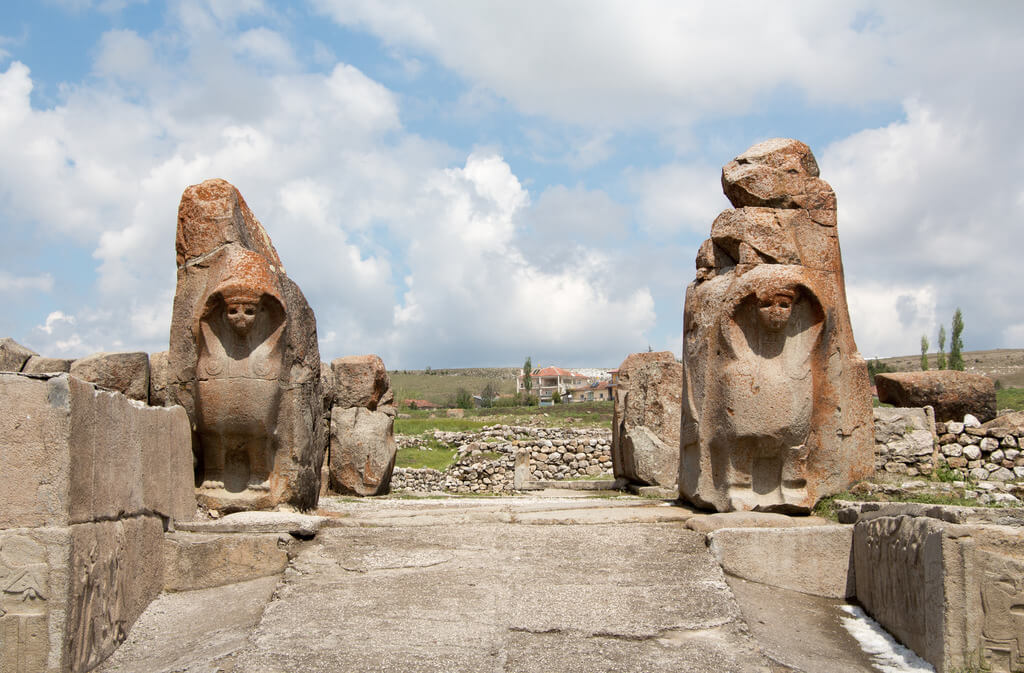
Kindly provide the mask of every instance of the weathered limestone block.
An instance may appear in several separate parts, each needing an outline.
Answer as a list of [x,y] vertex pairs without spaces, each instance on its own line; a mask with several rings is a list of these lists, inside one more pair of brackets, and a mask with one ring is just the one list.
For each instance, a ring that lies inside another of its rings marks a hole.
[[0,528],[58,526],[151,513],[174,519],[191,519],[196,511],[191,486],[192,465],[188,421],[183,409],[146,407],[118,393],[97,390],[95,386],[65,374],[43,380],[15,374],[0,374],[0,437],[0,447],[4,468],[0,473]]
[[854,560],[857,599],[882,626],[935,667],[938,673],[973,668],[1005,672],[1024,672],[1024,618],[1019,610],[1024,601],[1024,528],[1017,526],[951,523],[926,516],[878,516],[871,518],[862,516],[854,530]]
[[853,530],[851,526],[831,525],[794,528],[728,528],[711,532],[709,548],[727,575],[803,593],[832,598],[847,598],[853,596],[855,590],[851,547]]
[[149,404],[153,406],[167,406],[168,371],[168,351],[162,351],[150,354],[150,375]]
[[757,144],[723,169],[723,189],[736,208],[722,212],[698,253],[696,279],[687,287],[684,323],[680,490],[683,497],[699,506],[719,510],[808,511],[821,497],[838,492],[873,473],[873,425],[866,365],[856,349],[850,325],[836,227],[835,198],[828,184],[818,178],[818,167],[807,145],[794,140],[776,139]]
[[165,559],[163,588],[168,591],[188,591],[225,585],[281,573],[285,570],[288,563],[286,544],[280,534],[247,534],[243,533],[223,534],[183,533],[177,532],[166,535],[163,542]]
[[331,413],[329,470],[331,490],[338,493],[360,495],[378,495],[388,492],[397,450],[393,433],[394,419],[397,413],[386,367],[378,355],[362,355],[337,358],[331,364],[333,387],[333,407]]
[[0,371],[9,372],[20,372],[27,361],[33,356],[39,355],[31,350],[19,344],[9,337],[0,338]]
[[0,373],[0,451],[4,469],[0,471],[0,671],[87,671],[95,667],[123,641],[130,626],[161,589],[163,570],[162,540],[166,520],[191,518],[194,514],[189,421],[182,408],[153,408],[65,374],[48,377]]
[[104,388],[120,392],[131,398],[148,403],[150,370],[148,354],[141,352],[124,352],[122,353],[98,353],[73,361],[69,370],[71,375]]
[[653,353],[638,353],[629,355],[619,367],[617,385],[614,394],[612,455],[614,476],[639,484],[677,488],[679,472],[679,433],[681,412],[682,366],[669,351]]
[[335,407],[332,412],[331,425],[330,470],[331,490],[338,493],[365,496],[385,494],[389,491],[397,450],[393,435],[394,415],[379,411],[372,411],[362,407]]
[[197,494],[203,505],[223,511],[272,508],[284,502],[304,510],[314,507],[318,499],[320,471],[327,434],[323,427],[319,356],[315,318],[300,289],[287,275],[266,233],[236,189],[224,180],[211,180],[186,188],[179,207],[176,245],[178,273],[167,362],[166,404],[182,404],[193,423]]
[[973,414],[983,423],[996,418],[996,398],[994,380],[984,375],[952,370],[932,370],[928,371],[886,373],[876,375],[875,381],[880,401],[898,406],[908,407],[929,405],[933,407],[937,421],[962,421],[966,414]]
[[350,407],[361,407],[374,411],[380,406],[394,406],[394,398],[386,368],[381,358],[376,355],[361,355],[337,358],[330,363],[333,375],[334,391],[332,406],[345,408]]
[[53,373],[66,373],[70,371],[70,367],[74,360],[70,359],[44,357],[37,355],[32,355],[25,363],[21,370],[24,373],[38,374]]

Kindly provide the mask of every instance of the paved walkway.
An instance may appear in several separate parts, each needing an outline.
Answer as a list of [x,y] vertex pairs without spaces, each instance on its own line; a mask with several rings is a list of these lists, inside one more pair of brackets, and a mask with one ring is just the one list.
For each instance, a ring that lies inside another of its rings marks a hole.
[[[556,496],[430,500],[377,499],[354,502],[331,498],[322,503],[337,526],[322,529],[315,539],[299,544],[295,558],[280,582],[260,580],[159,598],[136,624],[127,642],[100,671],[143,673],[162,671],[271,673],[357,671],[431,672],[452,671],[593,672],[610,671],[725,671],[771,673],[787,671],[871,671],[856,645],[838,627],[836,603],[758,586],[734,593],[705,546],[704,535],[684,527],[688,510],[638,498],[572,498],[561,492]],[[745,607],[735,600],[740,593],[748,599]]]

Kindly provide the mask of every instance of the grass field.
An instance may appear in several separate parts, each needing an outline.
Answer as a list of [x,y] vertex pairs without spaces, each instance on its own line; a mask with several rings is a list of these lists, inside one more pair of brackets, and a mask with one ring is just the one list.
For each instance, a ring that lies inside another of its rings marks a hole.
[[389,372],[390,381],[395,394],[396,401],[400,406],[405,399],[422,399],[441,405],[446,405],[453,399],[460,388],[474,395],[479,395],[489,383],[501,394],[514,394],[516,370],[509,368],[494,368],[490,369],[456,370],[423,371],[403,370]]
[[428,430],[475,431],[486,425],[504,424],[511,425],[540,424],[555,427],[581,426],[590,427],[611,426],[613,403],[609,402],[584,402],[541,407],[499,407],[464,410],[464,418],[446,418],[444,410],[412,410],[402,409],[402,414],[411,418],[396,418],[395,432],[402,434],[420,434]]
[[997,403],[997,409],[1003,409],[1011,408],[1017,410],[1024,410],[1024,388],[1009,388],[996,391]]

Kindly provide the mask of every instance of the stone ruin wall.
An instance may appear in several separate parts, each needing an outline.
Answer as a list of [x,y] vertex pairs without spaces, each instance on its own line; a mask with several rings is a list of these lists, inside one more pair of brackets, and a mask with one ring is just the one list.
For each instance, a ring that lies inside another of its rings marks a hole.
[[[458,448],[454,464],[443,472],[427,468],[395,468],[391,482],[392,489],[412,492],[513,493],[516,485],[515,472],[517,455],[528,456],[528,473],[524,475],[526,481],[612,478],[611,430],[603,428],[540,428],[521,426],[496,425],[483,428],[480,433],[435,431],[433,438],[437,443]],[[427,442],[420,436],[397,435],[399,448],[424,446]],[[499,453],[500,457],[488,459],[483,456],[487,452]]]
[[163,536],[176,520],[191,519],[195,514],[189,422],[183,408],[153,408],[114,392],[103,391],[69,374],[33,375],[0,372],[0,451],[5,465],[0,474],[0,670],[23,672],[89,671],[99,664],[123,641],[135,620],[163,588]]
[[937,467],[944,466],[974,481],[1010,482],[1024,479],[1024,429],[990,428],[968,425],[963,422],[935,422],[930,408],[891,408],[881,407],[874,409],[875,435],[875,463],[878,474],[905,475],[909,477],[930,476]]

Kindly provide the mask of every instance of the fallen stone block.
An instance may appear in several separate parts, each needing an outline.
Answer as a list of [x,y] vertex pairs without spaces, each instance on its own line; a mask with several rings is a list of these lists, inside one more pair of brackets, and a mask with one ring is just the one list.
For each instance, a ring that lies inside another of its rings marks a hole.
[[975,415],[982,423],[996,418],[996,399],[994,381],[985,375],[952,370],[932,370],[930,371],[887,373],[878,374],[875,379],[879,401],[901,407],[915,407],[932,406],[937,421],[962,421],[967,413]]
[[326,517],[289,512],[239,512],[211,520],[197,520],[180,523],[176,528],[181,531],[211,533],[244,533],[248,534],[267,533],[280,533],[302,538],[314,537],[328,518]]
[[122,353],[98,353],[73,361],[70,367],[70,373],[77,378],[93,383],[103,388],[120,392],[130,398],[147,403],[149,398],[150,375],[149,358],[145,352],[124,352]]
[[186,591],[210,588],[282,573],[288,564],[287,543],[291,540],[290,536],[275,533],[253,534],[211,534],[176,532],[164,536],[164,562],[163,589],[167,591]]
[[790,528],[725,528],[709,534],[711,552],[727,574],[747,580],[808,594],[830,598],[846,598],[854,595],[851,549],[853,527],[840,525]]
[[0,338],[0,371],[9,372],[20,372],[27,361],[33,356],[38,356],[35,352],[19,344],[9,337]]

